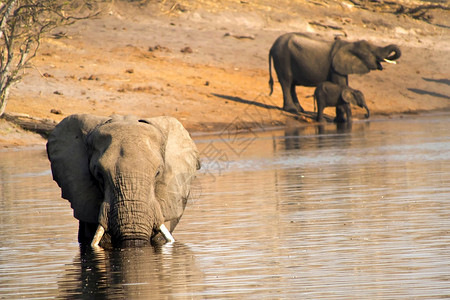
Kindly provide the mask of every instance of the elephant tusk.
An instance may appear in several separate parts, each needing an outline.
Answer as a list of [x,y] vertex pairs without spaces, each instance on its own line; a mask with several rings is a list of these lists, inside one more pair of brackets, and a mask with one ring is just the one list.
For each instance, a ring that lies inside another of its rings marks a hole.
[[161,232],[167,241],[171,243],[175,242],[175,240],[168,229],[166,227],[163,223],[159,228]]
[[395,61],[390,60],[385,58],[384,61],[391,64],[397,64],[397,62]]
[[91,243],[91,247],[94,248],[98,248],[99,246],[99,244],[105,232],[105,230],[103,226],[99,225],[93,239]]

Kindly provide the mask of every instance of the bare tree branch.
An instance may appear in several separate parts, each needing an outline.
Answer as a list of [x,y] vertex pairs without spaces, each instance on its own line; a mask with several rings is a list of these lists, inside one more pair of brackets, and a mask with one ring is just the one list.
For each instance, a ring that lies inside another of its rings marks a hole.
[[[93,12],[94,6],[90,5],[98,0],[77,0],[73,1],[59,0],[10,0],[4,1],[0,0],[0,116],[4,113],[6,106],[8,96],[11,85],[20,80],[23,74],[23,70],[30,65],[30,61],[35,57],[39,47],[41,37],[46,34],[55,27],[69,25],[79,20],[90,18],[98,14],[100,12]],[[78,8],[87,9],[85,13],[81,13]]]

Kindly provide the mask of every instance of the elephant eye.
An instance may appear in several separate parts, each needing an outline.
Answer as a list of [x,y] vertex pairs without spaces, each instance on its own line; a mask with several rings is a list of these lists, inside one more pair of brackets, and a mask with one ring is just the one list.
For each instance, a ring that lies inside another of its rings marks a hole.
[[155,177],[158,177],[160,174],[161,173],[159,169],[156,173]]

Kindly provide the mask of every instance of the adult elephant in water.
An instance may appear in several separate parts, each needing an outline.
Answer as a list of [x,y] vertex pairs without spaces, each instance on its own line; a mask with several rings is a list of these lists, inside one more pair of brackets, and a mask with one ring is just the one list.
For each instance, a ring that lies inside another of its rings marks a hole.
[[287,33],[277,38],[270,50],[269,55],[270,95],[273,91],[273,81],[271,69],[272,59],[283,93],[283,109],[289,112],[296,113],[305,111],[299,103],[294,86],[316,86],[323,81],[330,81],[342,85],[348,86],[348,74],[364,74],[372,70],[382,70],[381,61],[392,63],[402,55],[398,46],[393,44],[383,47],[376,46],[365,40],[350,42],[337,38],[333,41],[326,41],[314,36],[304,33]]
[[109,243],[117,247],[147,244],[156,240],[162,240],[173,241],[172,232],[183,214],[190,190],[191,181],[195,173],[200,167],[198,151],[189,134],[176,119],[169,117],[160,117],[141,119],[131,116],[102,117],[84,114],[70,116],[61,121],[49,136],[47,150],[54,179],[62,189],[62,197],[69,200],[74,211],[74,217],[79,220],[79,228],[78,239],[81,244],[91,243],[93,247],[103,246]]

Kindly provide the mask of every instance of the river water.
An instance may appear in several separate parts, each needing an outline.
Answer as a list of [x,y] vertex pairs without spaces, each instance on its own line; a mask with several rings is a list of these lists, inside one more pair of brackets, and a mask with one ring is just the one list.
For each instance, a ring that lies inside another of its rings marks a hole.
[[310,127],[237,134],[233,123],[216,136],[196,136],[195,140],[202,155],[203,168],[199,173],[186,211],[174,234],[176,243],[158,248],[150,247],[97,252],[80,250],[77,241],[77,225],[68,202],[60,198],[60,190],[52,179],[44,148],[0,151],[0,298],[141,299],[400,299],[450,298],[450,114],[436,114],[366,122],[354,122],[351,128],[338,128],[333,123],[322,127]]

